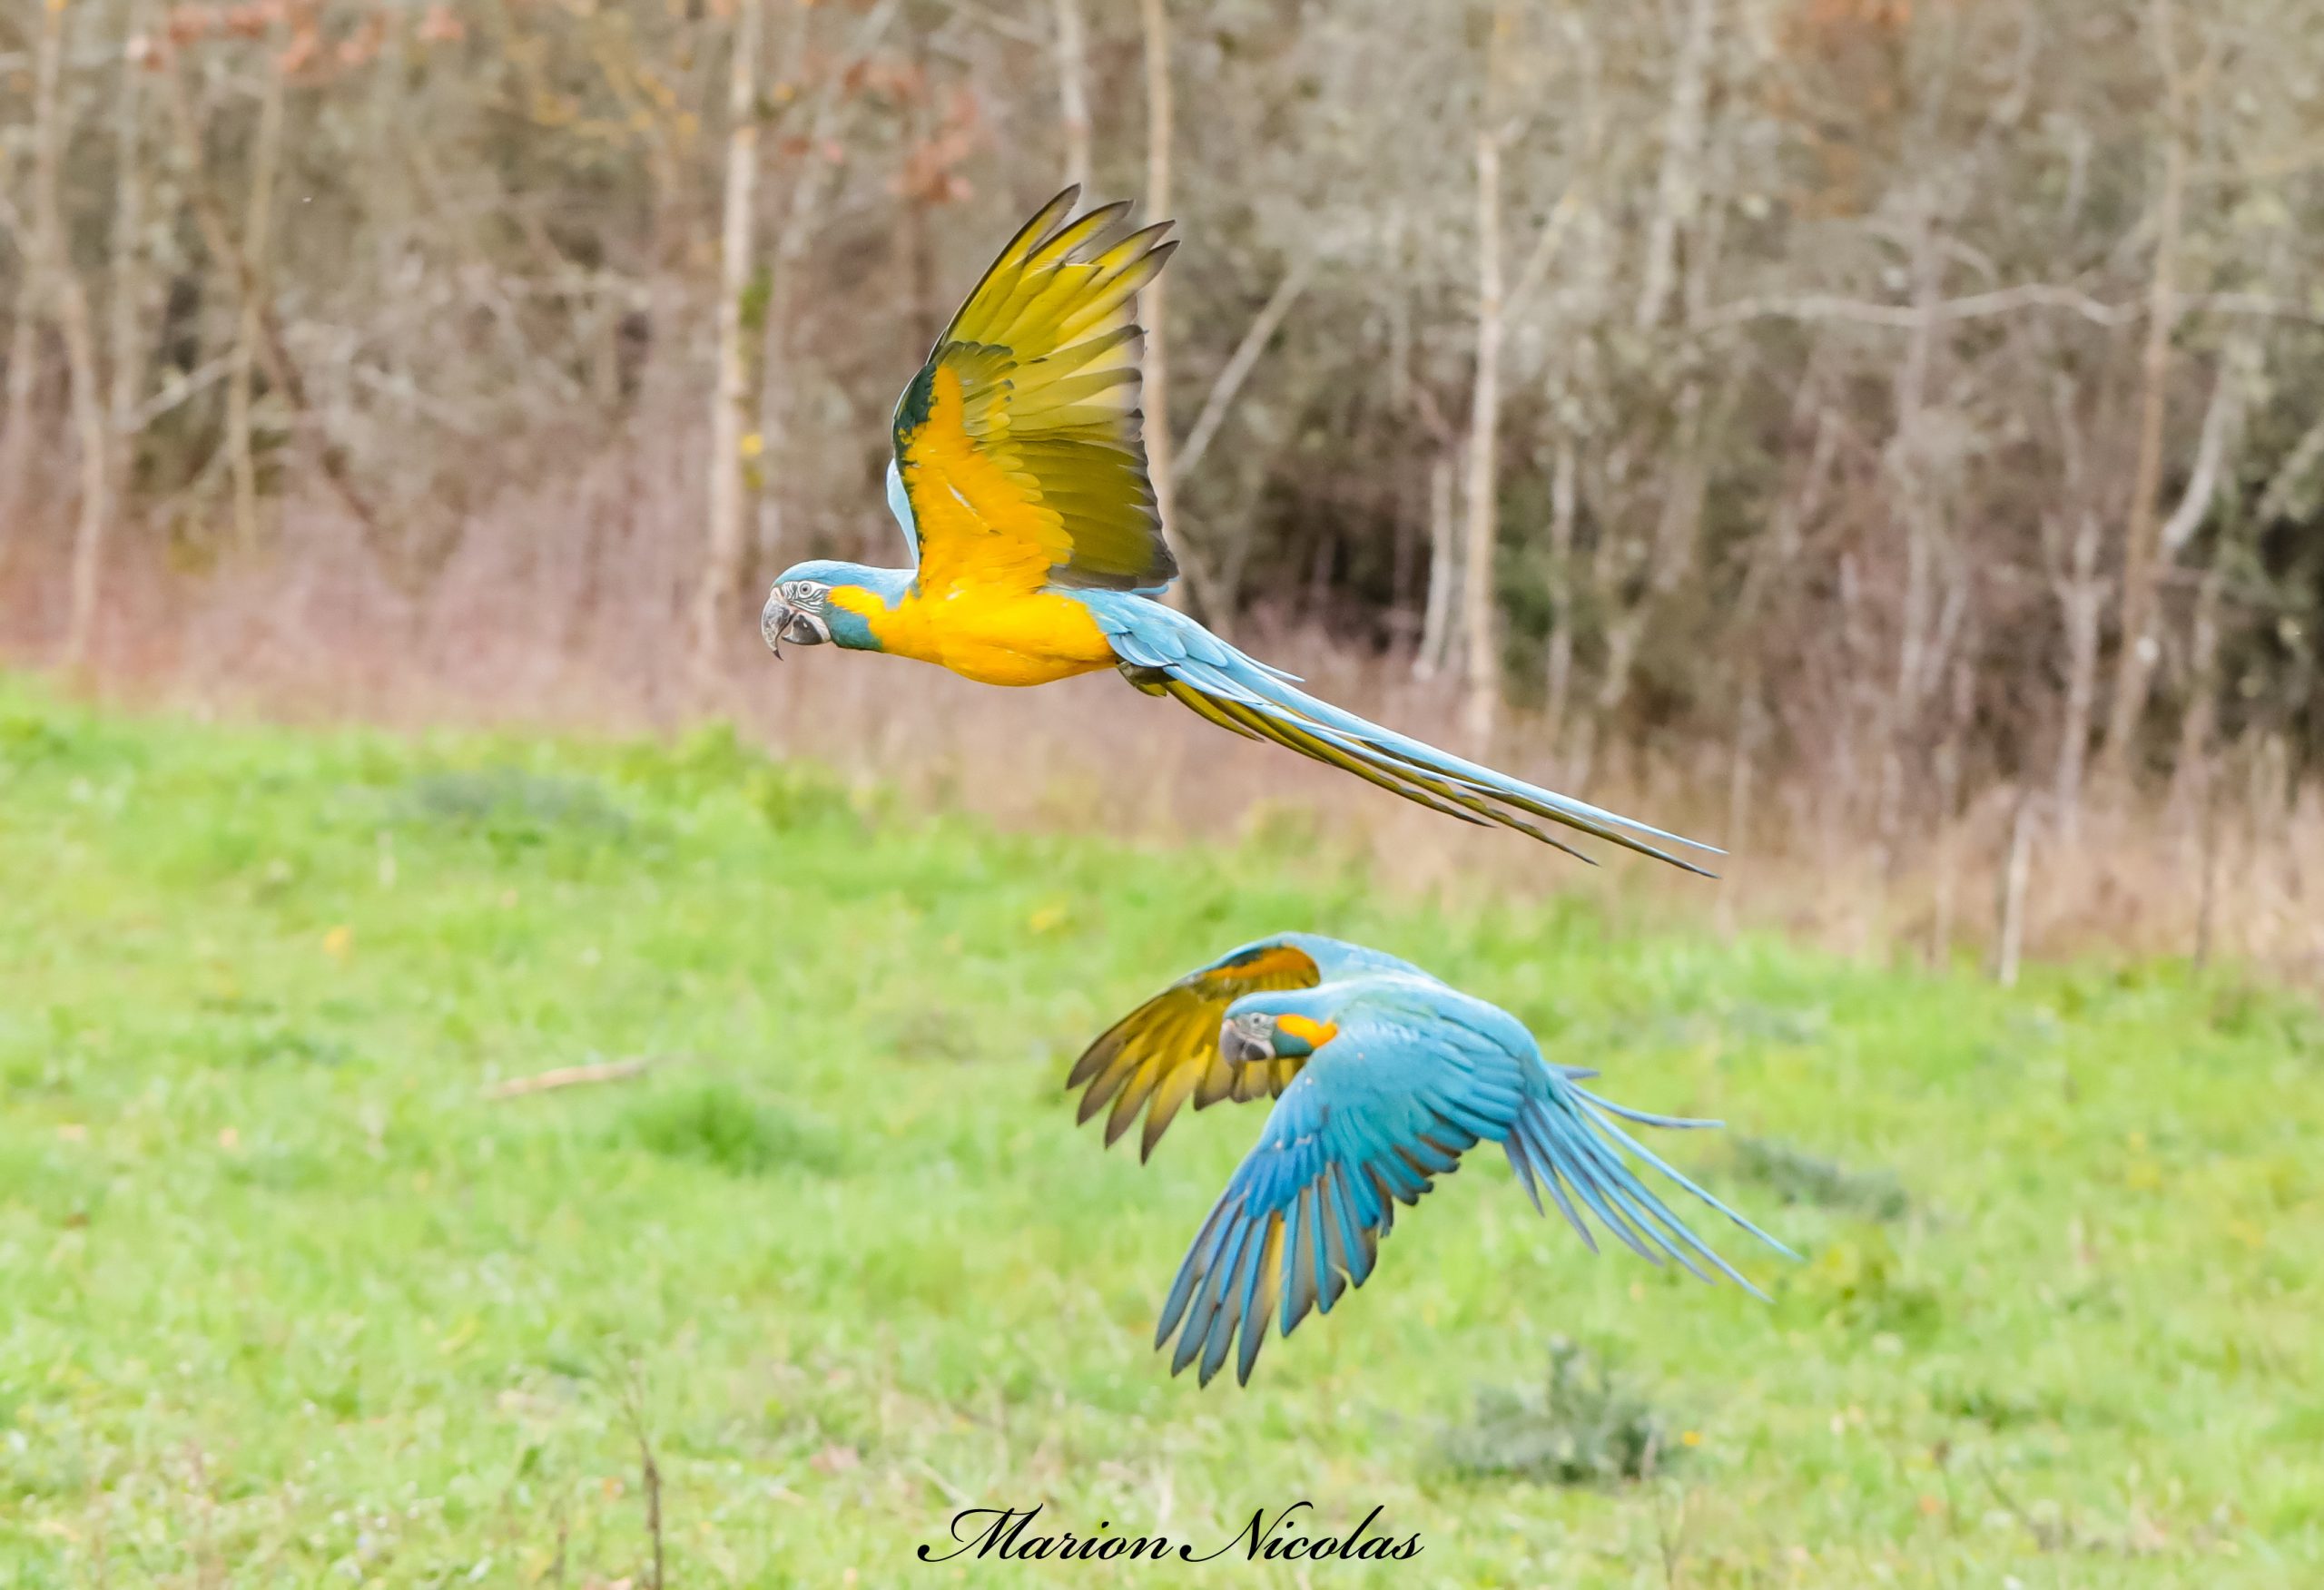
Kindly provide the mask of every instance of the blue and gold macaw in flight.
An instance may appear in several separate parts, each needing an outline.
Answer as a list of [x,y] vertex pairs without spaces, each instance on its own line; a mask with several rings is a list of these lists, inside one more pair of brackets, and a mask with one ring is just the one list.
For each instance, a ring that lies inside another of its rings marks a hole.
[[799,564],[781,574],[762,613],[762,633],[769,645],[825,643],[931,662],[981,683],[1034,686],[1111,666],[1147,693],[1172,696],[1212,722],[1342,769],[1422,805],[1474,823],[1500,823],[1579,855],[1529,820],[1543,819],[1700,873],[1659,843],[1712,849],[1495,771],[1367,721],[1299,690],[1295,677],[1251,658],[1154,598],[1177,576],[1145,466],[1139,401],[1141,336],[1133,299],[1177,245],[1162,240],[1167,221],[1105,241],[1129,207],[1117,202],[1075,217],[1076,188],[1046,203],[1003,250],[944,332],[896,408],[887,496],[917,564],[887,570],[826,559]]
[[1144,1109],[1143,1150],[1148,1153],[1182,1104],[1276,1097],[1261,1135],[1200,1228],[1162,1308],[1156,1348],[1177,1337],[1172,1374],[1195,1362],[1206,1386],[1236,1344],[1237,1382],[1246,1383],[1272,1316],[1284,1335],[1370,1277],[1397,1203],[1412,1205],[1479,1142],[1499,1143],[1538,1211],[1544,1189],[1592,1251],[1597,1247],[1584,1212],[1652,1263],[1668,1257],[1708,1282],[1716,1273],[1765,1297],[1699,1238],[1624,1162],[1633,1154],[1779,1252],[1797,1255],[1626,1134],[1616,1121],[1691,1129],[1719,1124],[1644,1113],[1611,1103],[1577,1085],[1596,1073],[1552,1065],[1516,1018],[1390,955],[1319,936],[1292,932],[1243,947],[1187,976],[1114,1026],[1079,1058],[1067,1086],[1083,1088],[1080,1121],[1112,1104],[1105,1134],[1110,1145]]

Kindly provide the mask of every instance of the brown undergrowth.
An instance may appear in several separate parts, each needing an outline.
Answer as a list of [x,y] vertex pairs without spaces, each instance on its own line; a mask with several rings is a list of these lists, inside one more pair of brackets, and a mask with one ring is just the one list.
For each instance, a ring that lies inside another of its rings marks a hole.
[[[1768,928],[1851,955],[1889,960],[1997,959],[2014,833],[2024,848],[2020,937],[2026,957],[2167,956],[2242,964],[2306,987],[2324,985],[2324,798],[2290,791],[2265,755],[2223,755],[2204,800],[2093,799],[2072,820],[2003,782],[1965,797],[1956,816],[1881,839],[1848,816],[1863,805],[1818,770],[1757,769],[1747,833],[1732,835],[1733,754],[1725,743],[1611,745],[1586,790],[1562,784],[1541,723],[1518,716],[1490,751],[1497,766],[1727,848],[1715,884],[1619,855],[1587,869],[1507,834],[1470,830],[1274,749],[1243,742],[1102,674],[1030,692],[982,688],[906,662],[799,650],[777,663],[756,641],[754,591],[736,601],[734,648],[706,685],[684,667],[684,548],[629,528],[586,475],[572,484],[572,522],[462,544],[415,598],[328,517],[300,520],[300,554],[174,567],[151,557],[114,580],[90,664],[59,686],[136,709],[295,721],[660,734],[724,718],[748,740],[1013,827],[1108,830],[1141,842],[1235,838],[1314,855],[1321,865],[1362,859],[1380,885],[1467,905],[1579,890],[1627,923],[1709,922],[1723,933]],[[1451,688],[1415,682],[1400,661],[1355,652],[1316,625],[1250,623],[1236,638],[1342,704],[1459,749]],[[44,669],[56,654],[62,571],[19,560],[0,569],[0,662]]]

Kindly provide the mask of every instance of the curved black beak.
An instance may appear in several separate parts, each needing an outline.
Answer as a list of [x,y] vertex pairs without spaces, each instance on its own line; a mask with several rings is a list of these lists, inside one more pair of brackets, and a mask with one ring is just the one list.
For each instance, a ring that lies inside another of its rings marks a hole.
[[1220,1054],[1226,1064],[1236,1066],[1275,1059],[1271,1045],[1260,1036],[1230,1020],[1222,1024],[1219,1037]]
[[761,627],[763,639],[777,658],[781,657],[780,643],[787,642],[797,645],[812,645],[827,643],[831,638],[827,624],[819,614],[793,606],[775,594],[771,594],[762,613]]

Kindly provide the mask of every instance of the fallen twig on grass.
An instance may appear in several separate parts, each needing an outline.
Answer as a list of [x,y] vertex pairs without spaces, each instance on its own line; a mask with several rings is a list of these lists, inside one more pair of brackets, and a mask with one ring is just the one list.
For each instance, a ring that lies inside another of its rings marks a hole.
[[925,1459],[914,1457],[911,1461],[912,1466],[957,1506],[965,1507],[972,1505],[972,1498],[963,1489],[945,1477]]
[[558,1068],[493,1085],[485,1091],[486,1099],[498,1101],[575,1086],[625,1080],[643,1074],[671,1057],[665,1056],[644,1056],[623,1060],[595,1063]]

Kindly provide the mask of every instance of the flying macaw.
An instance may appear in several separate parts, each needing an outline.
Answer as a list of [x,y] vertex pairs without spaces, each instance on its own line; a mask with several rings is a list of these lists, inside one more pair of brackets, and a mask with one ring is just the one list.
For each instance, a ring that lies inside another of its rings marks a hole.
[[1693,1129],[1720,1123],[1648,1114],[1614,1104],[1577,1085],[1597,1073],[1548,1063],[1532,1035],[1512,1016],[1390,955],[1316,935],[1288,933],[1246,945],[1189,974],[1114,1026],[1075,1065],[1067,1086],[1085,1088],[1078,1113],[1084,1123],[1112,1100],[1108,1144],[1145,1109],[1142,1147],[1147,1153],[1183,1103],[1276,1098],[1261,1134],[1201,1226],[1161,1310],[1156,1348],[1177,1337],[1172,1374],[1196,1361],[1206,1386],[1240,1338],[1236,1376],[1246,1384],[1272,1316],[1286,1337],[1312,1310],[1326,1313],[1345,1290],[1369,1279],[1396,1203],[1413,1204],[1478,1142],[1498,1143],[1539,1212],[1544,1189],[1592,1251],[1597,1246],[1584,1212],[1651,1263],[1667,1256],[1706,1282],[1721,1274],[1764,1300],[1761,1291],[1699,1238],[1622,1158],[1631,1153],[1787,1258],[1792,1251],[1635,1140],[1616,1121]]
[[762,612],[767,645],[826,643],[932,662],[980,683],[1031,686],[1112,667],[1145,693],[1172,696],[1211,721],[1344,770],[1426,807],[1475,823],[1500,823],[1580,856],[1527,819],[1544,819],[1700,873],[1656,842],[1713,849],[1498,772],[1370,722],[1298,690],[1296,678],[1246,655],[1157,599],[1177,575],[1147,471],[1139,407],[1141,334],[1133,300],[1177,246],[1163,240],[1167,221],[1105,242],[1129,206],[1118,202],[1073,216],[1078,189],[1069,188],[1042,207],[1010,240],[959,310],[897,405],[886,496],[916,564],[891,570],[823,559],[797,564],[779,576]]

